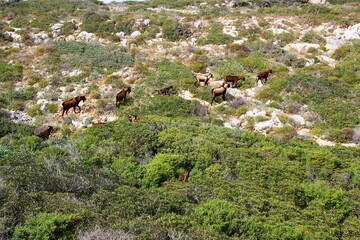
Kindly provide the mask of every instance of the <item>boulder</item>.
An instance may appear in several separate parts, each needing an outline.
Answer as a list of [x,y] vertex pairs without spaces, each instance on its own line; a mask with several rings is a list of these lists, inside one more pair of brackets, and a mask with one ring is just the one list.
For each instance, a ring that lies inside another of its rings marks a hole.
[[43,43],[45,44],[50,42],[49,36],[44,32],[40,32],[36,34],[32,33],[29,33],[30,40],[35,44],[43,44]]
[[76,39],[76,40],[80,41],[89,42],[95,42],[97,39],[95,34],[93,33],[89,33],[85,31],[81,31],[83,32],[80,32]]
[[136,31],[132,33],[131,33],[130,37],[132,38],[136,38],[140,36],[141,34],[141,32],[140,31]]
[[262,122],[256,123],[254,127],[255,130],[260,131],[265,131],[267,133],[275,129],[276,128],[282,127],[283,125],[277,117],[276,117],[269,120]]

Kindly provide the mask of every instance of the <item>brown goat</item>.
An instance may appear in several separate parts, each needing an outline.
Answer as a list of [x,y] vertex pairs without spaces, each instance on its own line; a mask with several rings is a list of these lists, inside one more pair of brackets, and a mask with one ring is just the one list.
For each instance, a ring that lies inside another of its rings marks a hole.
[[137,115],[128,115],[128,120],[132,123],[133,123],[139,119]]
[[126,87],[116,95],[116,107],[118,107],[119,106],[121,101],[125,101],[126,97],[126,94],[131,92],[131,88],[127,86],[128,87]]
[[222,96],[223,100],[225,100],[225,95],[227,90],[224,83],[223,85],[222,83],[222,86],[218,88],[213,88],[211,91],[212,96],[211,105],[212,107],[213,102],[215,98],[215,97],[223,95]]
[[267,78],[268,78],[270,73],[272,73],[272,69],[269,69],[271,70],[265,72],[261,72],[257,75],[257,79],[256,84],[258,87],[258,81],[260,80],[263,85],[267,82]]
[[245,81],[245,77],[243,76],[225,76],[224,79],[225,84],[228,84],[230,82],[232,83],[232,87],[235,87],[233,86],[237,87],[237,82],[241,80],[241,81]]
[[204,82],[204,85],[207,86],[209,82],[210,79],[214,77],[212,73],[208,73],[206,74],[200,74],[194,75],[194,76],[196,80],[197,81],[193,84],[196,86],[196,85],[200,86],[200,83],[203,82]]
[[170,95],[170,89],[173,89],[173,86],[171,86],[157,90],[158,94],[161,95]]
[[67,115],[68,114],[68,110],[73,107],[74,111],[75,114],[76,112],[76,107],[78,107],[81,113],[81,109],[79,105],[79,104],[82,100],[83,102],[87,99],[86,98],[85,96],[77,96],[77,97],[69,99],[69,100],[65,101],[62,103],[63,109],[62,115],[63,117],[65,111]]
[[186,181],[189,177],[189,172],[185,171],[184,175],[183,176],[180,180],[181,183],[185,183]]
[[52,126],[47,126],[49,127],[41,127],[35,130],[35,132],[36,136],[37,136],[43,139],[44,140],[48,139],[51,133],[54,129]]

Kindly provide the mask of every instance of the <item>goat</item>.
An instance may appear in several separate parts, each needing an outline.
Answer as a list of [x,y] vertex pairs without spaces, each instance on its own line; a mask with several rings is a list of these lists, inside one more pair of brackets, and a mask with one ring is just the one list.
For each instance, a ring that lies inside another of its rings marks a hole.
[[52,126],[47,126],[49,127],[41,127],[37,129],[34,130],[36,131],[34,131],[36,135],[37,136],[43,139],[44,140],[48,139],[51,133],[54,129]]
[[77,97],[69,99],[69,100],[65,101],[62,103],[63,109],[62,115],[63,117],[65,111],[67,115],[68,114],[68,110],[73,107],[74,111],[75,114],[76,112],[76,107],[78,107],[81,113],[81,109],[79,105],[79,104],[82,100],[83,102],[87,99],[86,98],[85,96],[77,96]]
[[128,115],[128,120],[132,123],[133,123],[139,119],[137,115]]
[[185,171],[183,176],[180,180],[181,183],[185,183],[186,181],[189,177],[189,172]]
[[209,82],[210,79],[214,77],[215,76],[211,73],[206,73],[208,74],[200,74],[194,75],[194,76],[196,80],[197,81],[193,84],[196,86],[196,83],[199,87],[201,82],[204,82],[204,85],[207,86]]
[[131,88],[127,86],[128,87],[126,87],[116,95],[116,107],[118,107],[119,106],[121,101],[125,101],[126,97],[126,94],[131,92]]
[[229,83],[227,82],[231,82],[232,83],[232,87],[235,87],[233,86],[237,87],[237,82],[241,80],[241,81],[245,81],[245,77],[243,76],[225,76],[224,79],[224,83],[227,84]]
[[157,90],[158,94],[161,95],[170,95],[170,89],[173,89],[173,86],[171,86]]
[[260,80],[263,85],[267,82],[267,78],[268,78],[270,73],[272,73],[272,69],[269,69],[271,70],[265,72],[261,72],[257,75],[257,79],[256,84],[258,87],[258,81]]
[[212,96],[211,105],[211,107],[213,102],[215,98],[215,97],[223,95],[222,96],[223,100],[225,100],[225,95],[227,90],[224,83],[220,86],[222,87],[217,88],[213,88],[211,91]]

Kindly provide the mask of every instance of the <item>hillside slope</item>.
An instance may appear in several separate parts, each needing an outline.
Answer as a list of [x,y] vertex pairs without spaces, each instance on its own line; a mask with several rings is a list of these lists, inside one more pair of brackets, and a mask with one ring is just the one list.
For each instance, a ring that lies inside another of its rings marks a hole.
[[[0,114],[2,127],[0,131],[0,235],[2,239],[355,239],[359,236],[360,196],[359,146],[360,132],[360,4],[355,1],[331,1],[324,4],[312,4],[305,1],[224,1],[220,0],[196,1],[153,1],[103,4],[97,1],[59,1],[36,0],[0,2]],[[226,99],[218,97],[211,107],[211,89],[220,87],[226,75],[245,76],[236,86],[227,86]],[[62,117],[64,100],[83,95],[86,99],[74,113],[72,108]],[[34,135],[34,128],[49,124],[55,128],[47,141]],[[127,86],[132,88],[119,107],[115,106],[115,95]],[[208,86],[197,85],[194,75],[213,73]],[[272,69],[266,84],[257,83],[257,73]],[[169,95],[158,95],[158,89],[173,86]],[[138,120],[130,124],[128,115],[138,115]]]

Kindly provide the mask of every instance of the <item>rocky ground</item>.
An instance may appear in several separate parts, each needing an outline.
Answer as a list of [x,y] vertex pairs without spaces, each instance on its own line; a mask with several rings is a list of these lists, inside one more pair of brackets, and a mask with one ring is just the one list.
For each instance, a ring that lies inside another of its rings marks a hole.
[[[266,28],[276,34],[286,32],[296,32],[298,36],[297,40],[282,47],[286,51],[306,60],[308,66],[316,64],[314,59],[307,59],[308,48],[318,49],[319,53],[316,58],[332,67],[336,65],[336,60],[331,58],[331,54],[339,47],[352,39],[360,39],[360,23],[347,27],[336,25],[331,22],[325,22],[318,26],[303,24],[296,16],[290,17],[273,16],[269,14],[263,18],[269,23]],[[61,117],[62,102],[71,97],[90,94],[90,83],[80,84],[72,84],[72,91],[64,87],[59,87],[56,91],[58,95],[58,100],[49,99],[50,92],[55,90],[48,86],[37,93],[36,101],[28,101],[27,106],[37,104],[41,105],[41,110],[45,110],[48,104],[57,102],[59,111],[55,114],[48,114],[39,122],[29,116],[23,111],[10,111],[12,120],[36,124],[44,124],[61,126],[65,123],[70,123],[72,128],[90,127],[93,123],[112,121],[117,119],[114,110],[115,95],[121,89],[115,89],[104,83],[104,78],[100,75],[96,83],[99,88],[99,93],[109,100],[109,106],[105,106],[105,111],[101,112],[96,111],[97,99],[88,99],[85,103],[81,103],[82,113],[74,114],[71,109],[68,116]],[[306,116],[307,112],[304,105],[300,114],[288,114],[280,110],[269,107],[270,102],[263,103],[255,98],[255,93],[260,86],[243,90],[229,88],[228,93],[248,107],[248,111],[239,117],[231,116],[217,116],[224,121],[224,126],[234,128],[247,128],[247,117],[258,117],[263,120],[254,124],[254,130],[266,134],[271,133],[274,129],[284,126],[284,122],[280,121],[279,115],[285,117],[296,129],[298,135],[316,140],[317,144],[331,146],[336,144],[325,140],[320,136],[316,136],[309,133],[312,124],[311,117]],[[141,31],[135,31],[130,34],[126,34],[122,32],[116,33],[120,45],[137,51],[153,60],[165,58],[172,60],[179,60],[185,62],[194,54],[189,50],[197,45],[197,39],[202,36],[202,29],[206,29],[209,25],[208,20],[197,20],[192,23],[197,32],[192,38],[175,42],[171,42],[163,38],[161,34],[157,34],[156,38],[149,40],[143,45],[129,44],[132,40],[141,36]],[[52,37],[44,32],[29,34],[34,46],[25,46],[21,40],[21,36],[14,31],[5,32],[15,40],[10,46],[2,46],[21,49],[25,54],[32,54],[34,50],[41,46],[61,41],[80,41],[88,43],[110,44],[109,40],[99,38],[95,34],[77,30],[70,35],[64,36],[58,34],[66,21],[71,21],[80,27],[81,23],[78,19],[71,19],[52,25]],[[216,21],[223,25],[223,33],[237,38],[239,31],[235,23],[238,19],[221,16]],[[131,84],[127,81],[134,79],[140,79],[135,70],[131,68],[126,68],[113,74],[129,85],[136,86],[136,82]],[[301,38],[309,31],[315,32],[323,37],[326,42],[324,48],[317,44],[301,42]],[[223,57],[225,53],[225,45],[207,45],[198,47],[206,51],[209,57]],[[159,8],[149,8],[148,11],[161,12],[159,11],[180,12],[184,14],[195,15],[199,13],[200,7],[193,6],[183,10]],[[51,76],[40,65],[41,55],[34,59],[32,69],[46,79]],[[264,28],[256,17],[244,19],[242,26],[248,29],[254,27]],[[186,99],[196,100],[211,109],[208,102],[193,97],[191,92],[185,90],[179,95]],[[110,4],[110,9],[114,12],[123,12],[126,8],[125,4]],[[66,71],[62,72],[63,76],[79,76],[82,72],[81,68],[70,72]],[[136,24],[147,26],[152,24],[149,19],[136,19]],[[18,83],[16,89],[23,89],[27,83],[26,77],[22,82]],[[240,44],[248,40],[244,38],[234,42]],[[219,85],[221,80],[211,82],[214,86]],[[344,146],[353,146],[355,143],[349,143]],[[228,1],[229,6],[233,3]],[[247,11],[246,7],[243,11]],[[176,51],[176,55],[172,54]]]

